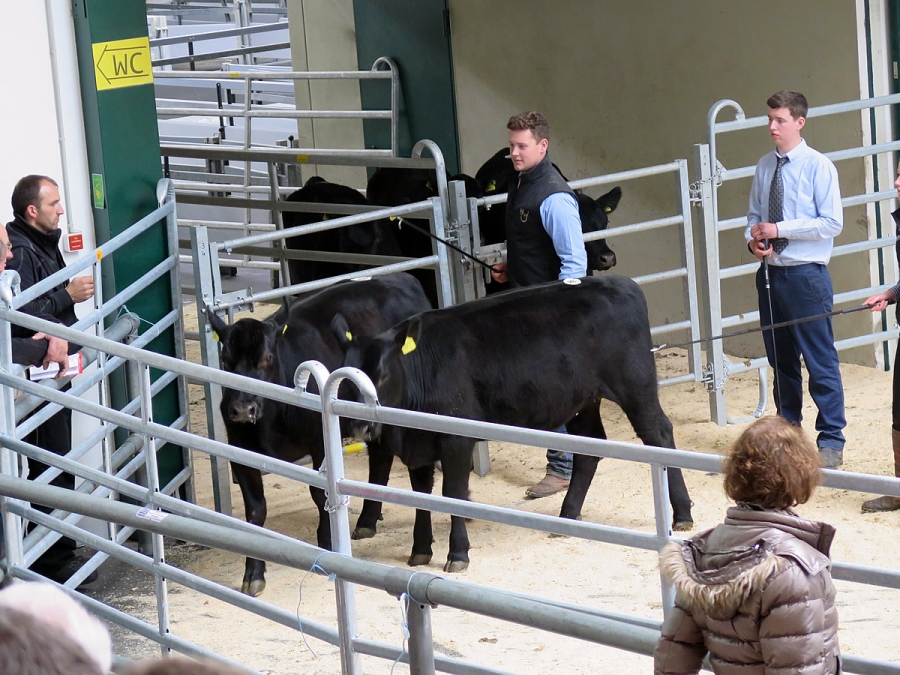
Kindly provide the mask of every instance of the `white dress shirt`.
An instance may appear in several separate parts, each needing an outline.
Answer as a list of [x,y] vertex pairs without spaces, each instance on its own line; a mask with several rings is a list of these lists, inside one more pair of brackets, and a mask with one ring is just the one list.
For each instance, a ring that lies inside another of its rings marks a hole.
[[[843,216],[838,175],[833,163],[822,154],[808,146],[804,139],[800,144],[787,153],[788,161],[782,166],[782,177],[784,185],[783,220],[776,223],[779,236],[790,242],[781,254],[773,253],[769,263],[776,266],[791,266],[809,263],[827,264],[830,260],[834,239],[843,229]],[[776,165],[777,150],[764,155],[757,165],[750,194],[748,220],[745,236],[747,242],[753,241],[749,230],[758,223],[770,222],[768,210],[770,188]]]

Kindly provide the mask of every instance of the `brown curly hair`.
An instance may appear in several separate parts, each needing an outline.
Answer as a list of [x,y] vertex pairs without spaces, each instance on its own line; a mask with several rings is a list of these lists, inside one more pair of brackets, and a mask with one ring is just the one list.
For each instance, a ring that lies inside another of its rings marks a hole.
[[736,441],[723,465],[725,493],[733,500],[755,504],[768,509],[785,509],[807,502],[822,479],[821,458],[814,444],[806,437],[801,429],[780,417],[770,416],[756,421],[747,428]]
[[507,127],[509,131],[531,130],[534,136],[535,140],[539,142],[543,139],[549,139],[549,124],[546,118],[539,112],[531,111],[517,114],[513,116],[508,120]]

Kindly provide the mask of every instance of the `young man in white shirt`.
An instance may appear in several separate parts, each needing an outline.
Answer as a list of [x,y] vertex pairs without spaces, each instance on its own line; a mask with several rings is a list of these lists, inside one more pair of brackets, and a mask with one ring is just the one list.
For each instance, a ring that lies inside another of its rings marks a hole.
[[[837,171],[832,162],[808,146],[801,136],[808,108],[805,96],[798,92],[780,91],[768,99],[769,131],[776,149],[762,158],[757,166],[750,195],[746,240],[751,251],[760,260],[768,259],[769,288],[766,288],[765,264],[761,266],[756,279],[761,326],[832,312],[833,303],[832,282],[826,266],[831,256],[834,238],[842,231],[843,216]],[[802,419],[802,376],[800,360],[802,354],[809,374],[809,391],[819,411],[816,421],[817,444],[825,466],[832,468],[842,465],[844,441],[842,430],[846,426],[843,390],[831,319],[827,318],[763,332],[766,354],[775,374],[775,398],[778,414],[799,425]]]

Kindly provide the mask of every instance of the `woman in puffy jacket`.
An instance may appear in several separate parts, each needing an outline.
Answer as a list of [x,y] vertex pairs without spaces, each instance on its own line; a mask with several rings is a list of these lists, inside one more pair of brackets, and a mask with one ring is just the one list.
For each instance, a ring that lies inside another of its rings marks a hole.
[[667,614],[654,655],[655,674],[698,673],[707,652],[714,672],[720,675],[773,675],[778,674],[831,675],[841,672],[835,592],[830,573],[829,550],[835,531],[831,525],[803,519],[791,507],[807,502],[821,479],[821,461],[814,445],[801,430],[776,416],[757,420],[742,433],[723,464],[725,493],[737,503],[727,511],[725,522],[681,544],[669,543],[660,554],[660,568],[676,589],[675,607]]

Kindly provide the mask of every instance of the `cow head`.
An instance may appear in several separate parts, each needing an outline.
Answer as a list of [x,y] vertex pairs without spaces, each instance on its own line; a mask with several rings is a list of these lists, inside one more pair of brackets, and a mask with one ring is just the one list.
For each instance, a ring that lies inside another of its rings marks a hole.
[[[352,334],[344,316],[338,312],[333,319],[331,326],[337,340],[345,354],[344,365],[362,370],[374,383],[380,404],[390,407],[400,407],[403,402],[405,393],[405,373],[401,359],[409,350],[403,347],[407,340],[407,321],[374,337]],[[370,441],[380,438],[382,425],[378,423],[347,418],[344,427],[344,434],[359,440]],[[340,392],[341,398],[362,401],[362,396],[350,382],[343,382]]]
[[[605,230],[608,225],[608,214],[617,209],[622,193],[621,188],[616,187],[595,200],[583,194],[576,194],[578,202],[582,225],[582,229],[585,234]],[[604,238],[585,243],[589,270],[605,271],[616,265],[616,255],[609,247]]]
[[[224,323],[208,306],[207,313],[209,322],[221,346],[221,366],[224,371],[264,381],[273,381],[277,375],[278,371],[275,354],[275,324],[251,319],[242,319],[229,326]],[[264,399],[256,395],[233,389],[223,388],[220,410],[223,417],[227,422],[235,422],[256,424],[264,414]]]

